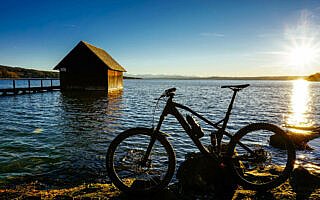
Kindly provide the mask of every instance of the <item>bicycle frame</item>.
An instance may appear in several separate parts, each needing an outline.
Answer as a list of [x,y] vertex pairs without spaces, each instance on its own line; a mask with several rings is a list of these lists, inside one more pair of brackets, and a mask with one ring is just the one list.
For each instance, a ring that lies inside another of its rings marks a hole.
[[[180,104],[173,101],[173,96],[175,95],[170,95],[170,96],[166,103],[164,110],[163,110],[156,128],[154,131],[155,134],[159,133],[162,124],[166,116],[170,114],[174,116],[178,121],[190,138],[200,151],[200,152],[204,154],[211,155],[218,159],[220,152],[221,141],[224,134],[230,138],[233,136],[225,131],[231,112],[236,95],[239,89],[235,89],[231,100],[224,118],[221,120],[215,123],[212,122],[193,110],[186,106]],[[200,119],[213,127],[218,130],[216,134],[217,134],[218,145],[217,146],[217,153],[211,154],[205,146],[201,142],[193,133],[189,125],[177,108],[179,108],[187,111],[198,117]],[[151,139],[146,152],[143,162],[144,163],[147,161],[153,145],[155,141],[155,137],[151,138]],[[223,123],[221,127],[219,125],[222,121]]]

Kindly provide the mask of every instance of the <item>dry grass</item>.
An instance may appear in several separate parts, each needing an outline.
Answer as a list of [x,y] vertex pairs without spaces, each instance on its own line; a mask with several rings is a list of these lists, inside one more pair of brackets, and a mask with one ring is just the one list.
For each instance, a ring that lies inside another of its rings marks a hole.
[[[83,184],[72,188],[50,189],[43,189],[44,187],[40,182],[33,182],[31,183],[22,185],[18,185],[13,189],[0,189],[0,200],[11,199],[43,199],[47,200],[52,199],[95,199],[99,200],[106,199],[124,200],[131,199],[137,199],[123,194],[112,184],[102,184],[98,183],[90,184]],[[260,193],[239,187],[234,191],[233,200],[248,199],[295,199],[320,199],[320,187],[318,186],[312,189],[303,187],[294,191],[288,179],[286,182],[278,187],[266,192]],[[145,197],[139,196],[139,199],[154,199],[158,200],[175,199],[184,199],[188,200],[197,199],[218,199],[214,194],[187,194],[189,195],[179,194],[178,184],[174,184],[165,190],[151,196]],[[306,183],[301,183],[302,187]]]
[[16,189],[0,189],[0,199],[46,199],[103,199],[110,199],[116,197],[120,195],[120,191],[111,184],[98,184],[100,183],[92,184],[85,184],[75,187],[71,188],[59,189],[41,190],[37,189],[37,183],[29,183],[31,184],[17,186]]

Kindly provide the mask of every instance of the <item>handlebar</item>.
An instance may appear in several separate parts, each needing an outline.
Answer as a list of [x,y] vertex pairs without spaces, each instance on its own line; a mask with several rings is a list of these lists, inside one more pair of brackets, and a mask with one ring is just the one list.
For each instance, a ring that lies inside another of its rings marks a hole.
[[162,93],[161,97],[169,97],[174,95],[176,90],[176,88],[170,88],[166,90],[165,90],[163,94]]

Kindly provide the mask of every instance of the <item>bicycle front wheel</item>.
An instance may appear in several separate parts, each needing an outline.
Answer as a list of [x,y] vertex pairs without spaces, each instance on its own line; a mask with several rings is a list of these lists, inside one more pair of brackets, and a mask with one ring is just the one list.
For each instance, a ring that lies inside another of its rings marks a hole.
[[[159,133],[154,134],[152,129],[142,128],[133,128],[119,134],[111,143],[108,149],[106,163],[109,178],[121,191],[133,193],[145,193],[157,191],[162,189],[168,185],[174,173],[175,167],[175,155],[172,147],[165,137]],[[152,137],[155,137],[155,142],[152,147],[150,154],[147,160],[144,159],[147,149]]]
[[[295,151],[293,143],[290,140],[287,135],[282,129],[275,125],[264,123],[253,123],[241,129],[234,135],[229,144],[228,151],[228,157],[230,160],[230,166],[235,175],[237,176],[240,184],[246,188],[256,190],[267,190],[278,186],[284,182],[289,176],[294,167],[295,157]],[[276,135],[277,139],[283,144],[281,149],[270,146],[270,136]]]

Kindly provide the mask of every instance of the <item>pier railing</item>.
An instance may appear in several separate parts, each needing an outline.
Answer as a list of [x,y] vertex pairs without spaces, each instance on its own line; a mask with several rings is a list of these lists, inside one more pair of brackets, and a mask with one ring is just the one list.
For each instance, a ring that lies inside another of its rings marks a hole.
[[[10,81],[11,82],[11,86],[3,88],[0,88],[0,94],[3,95],[13,95],[29,93],[43,92],[55,90],[59,90],[60,88],[60,82],[59,85],[54,84],[54,81],[59,81],[59,78],[18,78],[14,79],[10,78],[3,78],[1,79],[0,80],[0,86],[2,81],[7,83],[4,85],[8,85]],[[32,81],[40,81],[40,85],[36,86],[31,85]],[[23,81],[26,83],[19,87],[17,83]],[[49,80],[50,85],[45,85],[44,82],[48,82]]]

